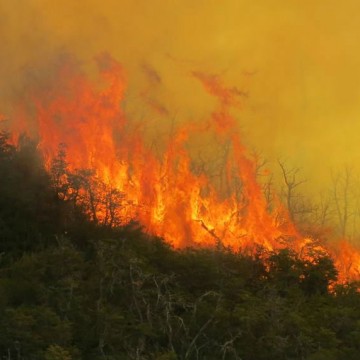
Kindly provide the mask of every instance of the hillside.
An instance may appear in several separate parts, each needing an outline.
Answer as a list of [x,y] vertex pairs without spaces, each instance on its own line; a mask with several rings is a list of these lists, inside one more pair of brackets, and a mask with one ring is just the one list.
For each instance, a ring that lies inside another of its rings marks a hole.
[[100,225],[93,221],[70,199],[62,199],[52,178],[45,170],[35,145],[24,138],[18,147],[10,145],[6,134],[2,133],[0,140],[0,328],[0,354],[2,359],[43,359],[47,360],[92,359],[239,359],[247,360],[286,359],[357,359],[360,351],[360,296],[355,283],[337,285],[337,271],[331,259],[320,253],[315,253],[311,260],[304,260],[289,249],[272,252],[259,247],[255,254],[236,253],[219,244],[216,248],[186,248],[176,250],[162,240],[145,234],[139,225],[130,222],[127,226]]

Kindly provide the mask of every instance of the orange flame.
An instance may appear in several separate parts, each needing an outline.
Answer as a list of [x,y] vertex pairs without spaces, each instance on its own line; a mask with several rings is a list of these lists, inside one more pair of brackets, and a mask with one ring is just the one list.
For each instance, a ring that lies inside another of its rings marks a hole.
[[[163,155],[160,159],[147,145],[139,132],[133,131],[121,107],[126,87],[125,77],[121,66],[108,55],[101,55],[96,59],[99,71],[101,87],[90,81],[73,60],[67,59],[59,69],[56,79],[45,88],[32,89],[31,102],[33,109],[32,114],[24,105],[20,106],[12,130],[17,133],[25,132],[34,137],[34,129],[48,169],[58,152],[58,144],[65,143],[69,169],[94,169],[96,177],[105,187],[115,189],[120,195],[114,200],[119,202],[116,215],[118,223],[125,223],[132,219],[138,220],[148,232],[162,237],[177,247],[192,245],[212,245],[220,243],[233,249],[254,248],[257,244],[271,250],[290,246],[299,253],[312,239],[303,239],[280,203],[270,212],[261,187],[256,178],[256,168],[242,143],[235,118],[231,114],[231,107],[241,107],[241,98],[247,95],[237,89],[224,86],[219,78],[197,72],[193,74],[209,94],[217,98],[218,104],[209,119],[195,124],[187,122],[179,128],[167,144]],[[205,131],[215,133],[221,144],[230,144],[230,152],[226,160],[224,177],[227,184],[237,184],[229,187],[232,191],[221,191],[204,171],[197,175],[192,169],[192,159],[185,147],[190,135],[200,135]],[[339,252],[333,252],[339,270],[353,278],[359,278],[360,254],[344,244]],[[92,204],[94,217],[100,222],[108,221],[109,203],[97,201]],[[351,268],[344,268],[343,262],[352,259]]]

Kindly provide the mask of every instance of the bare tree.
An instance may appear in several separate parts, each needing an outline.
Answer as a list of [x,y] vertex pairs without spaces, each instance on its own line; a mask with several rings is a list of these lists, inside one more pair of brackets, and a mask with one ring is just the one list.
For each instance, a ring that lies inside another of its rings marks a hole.
[[350,222],[355,216],[355,210],[354,206],[356,202],[356,197],[354,191],[354,177],[351,168],[345,166],[342,172],[335,173],[337,174],[332,173],[332,182],[333,184],[332,197],[339,226],[340,235],[344,237],[348,236],[348,229]]
[[312,211],[311,207],[305,204],[304,200],[301,195],[297,192],[297,188],[307,180],[303,179],[299,180],[299,168],[293,168],[287,169],[285,162],[278,160],[278,162],[282,172],[282,176],[284,184],[285,185],[282,192],[285,198],[286,205],[289,212],[290,220],[295,221],[297,215],[308,213]]

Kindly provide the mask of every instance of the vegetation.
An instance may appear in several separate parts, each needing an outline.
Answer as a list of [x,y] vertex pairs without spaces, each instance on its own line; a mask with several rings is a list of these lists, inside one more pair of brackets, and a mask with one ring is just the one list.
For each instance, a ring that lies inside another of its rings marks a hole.
[[[267,253],[261,248],[255,256],[232,252],[220,246],[214,249],[185,249],[177,252],[160,239],[146,235],[136,223],[122,228],[111,223],[99,224],[94,217],[74,201],[75,192],[62,188],[58,178],[64,175],[61,154],[54,164],[51,175],[47,174],[33,144],[25,140],[16,148],[10,145],[5,134],[0,135],[0,358],[21,360],[130,359],[240,359],[244,360],[291,359],[321,360],[358,359],[360,351],[360,295],[355,284],[336,285],[337,272],[331,259],[321,254],[315,255],[313,260],[303,260],[289,250]],[[84,172],[70,181],[85,181],[88,177]]]

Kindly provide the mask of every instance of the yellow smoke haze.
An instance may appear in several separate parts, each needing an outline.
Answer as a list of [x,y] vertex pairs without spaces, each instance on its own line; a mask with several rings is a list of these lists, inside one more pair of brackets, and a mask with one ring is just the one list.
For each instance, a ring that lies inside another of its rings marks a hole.
[[191,75],[191,71],[202,71],[222,76],[226,84],[244,90],[248,95],[237,115],[247,144],[260,150],[270,159],[285,158],[292,164],[302,168],[303,177],[310,179],[306,186],[317,191],[329,185],[330,169],[337,169],[346,163],[358,167],[360,153],[360,46],[360,2],[356,0],[235,0],[43,0],[0,0],[0,103],[5,114],[11,113],[11,100],[23,91],[27,68],[36,68],[39,72],[54,55],[66,51],[74,54],[91,70],[91,58],[101,51],[107,51],[123,64],[127,74],[128,88],[125,108],[135,116],[143,117],[151,128],[160,128],[171,121],[194,120],[208,115],[214,106],[214,101]]

